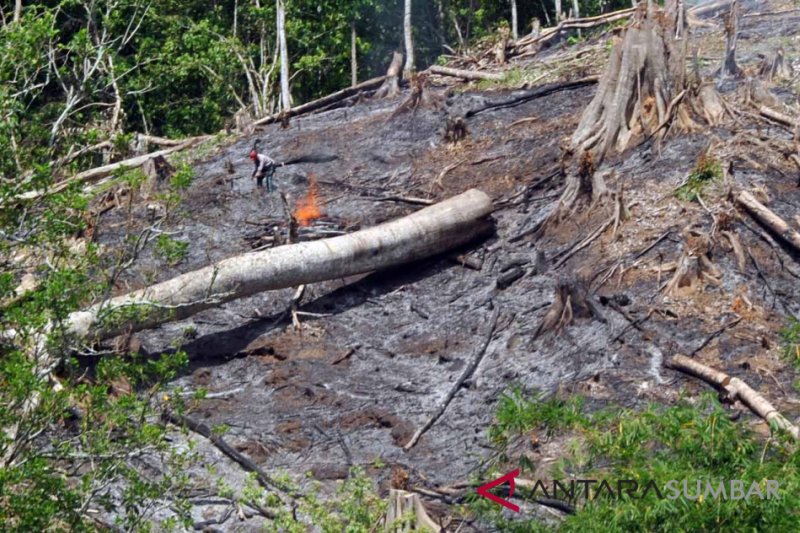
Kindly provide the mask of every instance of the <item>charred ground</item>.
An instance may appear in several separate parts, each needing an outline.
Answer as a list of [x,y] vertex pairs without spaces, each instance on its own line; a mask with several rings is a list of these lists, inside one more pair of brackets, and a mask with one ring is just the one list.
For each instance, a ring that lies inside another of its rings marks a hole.
[[[540,228],[563,190],[562,149],[596,90],[594,83],[559,90],[508,106],[485,107],[530,95],[532,89],[443,87],[434,80],[428,90],[437,95],[441,105],[395,113],[408,91],[396,99],[359,101],[352,106],[292,119],[288,129],[272,123],[251,137],[224,141],[191,162],[196,176],[177,207],[158,226],[168,237],[189,243],[184,257],[173,267],[159,257],[153,240],[118,284],[120,293],[274,242],[284,233],[287,218],[279,195],[256,190],[247,155],[255,137],[263,140],[263,149],[278,161],[308,154],[335,154],[334,162],[279,167],[274,181],[292,208],[307,194],[313,174],[323,217],[299,233],[304,239],[375,225],[419,209],[415,199],[440,200],[476,186],[495,199],[495,234],[454,254],[379,273],[309,286],[296,308],[302,327],[292,326],[291,290],[254,296],[124,340],[133,348],[150,355],[172,350],[177,340],[191,357],[191,370],[173,384],[184,391],[207,390],[214,398],[198,401],[189,415],[211,426],[226,425],[225,440],[269,472],[282,470],[301,480],[306,472],[321,482],[344,479],[351,465],[363,465],[386,491],[399,470],[409,473],[404,485],[437,488],[476,478],[482,465],[496,454],[485,435],[499,394],[514,386],[556,394],[580,392],[595,406],[610,403],[636,408],[650,401],[670,403],[686,388],[692,394],[707,387],[663,368],[662,361],[675,353],[686,354],[750,383],[792,419],[800,414],[793,385],[795,374],[783,357],[778,333],[789,315],[799,316],[800,256],[728,200],[730,190],[761,190],[774,211],[795,225],[800,201],[797,167],[758,146],[753,138],[791,142],[792,131],[742,113],[713,127],[638,144],[598,168],[612,189],[621,192],[631,217],[584,246],[576,248],[614,215],[611,204],[585,211]],[[797,61],[800,41],[783,30],[800,27],[800,13],[776,21],[767,17],[744,18],[738,60],[743,69],[753,69],[779,38],[789,61]],[[134,198],[98,218],[94,237],[109,253],[165,215],[158,199]],[[596,34],[576,48],[563,43],[516,67],[523,70],[568,61],[552,74],[552,85],[601,73],[603,63],[574,63],[575,51],[602,57],[609,36]],[[664,286],[694,237],[710,241],[708,256],[719,270],[719,282],[697,281],[667,292]],[[486,340],[493,313],[499,316],[482,362],[440,418],[410,451],[402,450]],[[555,331],[539,331],[560,284],[569,284],[591,304],[592,311]],[[199,491],[214,492],[214,477],[204,467],[212,463],[229,484],[243,484],[244,473],[204,439],[196,439],[202,459],[194,469]],[[681,200],[674,194],[705,154],[713,154],[726,169],[725,176],[705,187],[701,202]],[[719,26],[696,29],[706,78],[718,67]],[[466,115],[467,137],[453,144],[444,139],[447,118]],[[749,256],[742,271],[728,242],[718,236],[721,226],[739,237]],[[797,80],[767,88],[777,103],[796,104]],[[552,447],[527,445],[513,451],[536,462],[547,460]],[[728,81],[721,87],[725,97],[737,103],[746,81]],[[780,8],[773,2],[748,6],[753,12]],[[197,506],[197,517],[214,515],[214,505]],[[767,431],[767,425],[747,415],[741,421]],[[176,444],[192,438],[175,432]],[[449,510],[437,502],[439,516]]]

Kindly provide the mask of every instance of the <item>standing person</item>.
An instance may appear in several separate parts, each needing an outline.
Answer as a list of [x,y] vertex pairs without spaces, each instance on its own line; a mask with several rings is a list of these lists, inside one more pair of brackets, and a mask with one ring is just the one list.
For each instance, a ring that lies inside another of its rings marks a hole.
[[251,177],[257,179],[257,187],[262,187],[264,178],[267,180],[267,193],[273,193],[272,179],[277,164],[273,159],[264,154],[260,153],[253,149],[249,155],[250,159],[254,162],[255,167]]

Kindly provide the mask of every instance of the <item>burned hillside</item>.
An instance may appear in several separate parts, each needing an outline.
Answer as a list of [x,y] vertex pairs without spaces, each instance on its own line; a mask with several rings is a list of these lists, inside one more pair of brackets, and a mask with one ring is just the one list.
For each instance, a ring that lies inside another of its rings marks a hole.
[[[189,317],[128,331],[92,345],[94,353],[131,352],[150,359],[182,351],[190,365],[170,382],[168,396],[184,397],[186,410],[166,416],[172,447],[197,454],[187,469],[193,522],[227,531],[271,530],[273,513],[242,498],[236,513],[220,485],[240,494],[248,485],[248,470],[289,508],[314,490],[327,497],[360,466],[385,499],[392,488],[419,495],[428,515],[445,531],[486,531],[486,516],[466,514],[460,506],[475,486],[523,462],[532,466],[525,477],[547,476],[546,467],[568,452],[564,434],[529,431],[500,449],[489,433],[504,392],[537,391],[545,398],[584,397],[589,411],[615,406],[640,412],[653,403],[669,407],[717,387],[734,422],[770,438],[770,424],[746,396],[725,388],[731,383],[704,383],[677,355],[746,383],[786,419],[790,433],[800,413],[794,368],[781,333],[800,312],[800,190],[799,114],[800,11],[781,1],[743,2],[733,31],[730,4],[684,11],[681,2],[667,2],[666,11],[644,2],[619,17],[531,37],[503,46],[502,65],[494,48],[449,61],[451,68],[506,76],[469,82],[435,68],[402,83],[398,96],[375,95],[378,84],[310,112],[247,124],[248,132],[212,137],[174,156],[164,178],[154,170],[145,186],[113,182],[93,199],[91,235],[108,270],[116,267],[112,298],[250,254],[350,234],[402,218],[478,188],[492,200],[487,230],[423,259],[383,269],[211,303]],[[257,186],[249,153],[254,146],[277,162],[271,193]],[[556,525],[567,513],[545,502],[530,511]],[[170,185],[186,166],[192,169],[192,181],[175,193]],[[166,494],[154,520],[176,515]],[[82,357],[80,372],[91,377],[97,358]],[[732,56],[726,50],[726,28],[739,36]],[[143,457],[142,464],[157,471],[160,459]],[[568,39],[576,28],[584,28],[581,40]]]

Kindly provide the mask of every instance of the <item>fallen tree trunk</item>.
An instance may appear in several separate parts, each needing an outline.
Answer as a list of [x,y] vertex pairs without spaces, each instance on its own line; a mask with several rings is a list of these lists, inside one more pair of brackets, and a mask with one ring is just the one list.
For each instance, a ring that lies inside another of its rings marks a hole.
[[468,242],[490,230],[491,224],[487,218],[493,209],[491,199],[481,191],[473,189],[397,220],[346,235],[274,248],[259,252],[243,254],[149,287],[101,303],[70,315],[66,325],[71,333],[80,338],[109,338],[124,332],[137,331],[169,321],[180,320],[208,308],[261,292],[351,276],[414,261],[453,249]]
[[764,105],[760,105],[756,107],[762,116],[791,128],[800,127],[800,119],[794,119],[791,117]]
[[597,16],[563,20],[557,26],[543,30],[537,34],[533,34],[518,40],[515,44],[515,48],[519,50],[538,43],[546,42],[556,37],[560,32],[570,29],[589,29],[629,18],[635,13],[636,8],[629,8]]
[[433,65],[428,69],[429,73],[445,76],[455,77],[472,81],[480,80],[501,81],[505,78],[504,74],[487,72],[464,70],[452,68],[437,65]]
[[256,126],[271,124],[289,118],[294,117],[315,111],[364,91],[373,89],[380,86],[387,77],[381,76],[338,91],[318,99],[292,108],[283,112],[267,116],[253,122]]
[[27,192],[17,196],[17,199],[22,200],[36,199],[46,194],[50,194],[57,193],[76,183],[84,183],[96,181],[105,177],[120,169],[127,169],[138,168],[153,158],[162,157],[169,154],[189,148],[209,138],[209,136],[200,136],[187,139],[177,146],[172,147],[107,165],[84,171],[58,183],[46,191],[40,190]]
[[739,400],[756,414],[769,423],[788,433],[796,440],[800,440],[800,428],[787,419],[767,400],[743,381],[700,363],[686,356],[675,355],[667,363],[668,367],[681,371],[701,379],[725,392],[731,401]]
[[799,252],[800,252],[800,234],[789,226],[788,223],[762,204],[751,194],[745,191],[742,191],[734,196],[735,201],[744,208],[755,218],[770,229]]

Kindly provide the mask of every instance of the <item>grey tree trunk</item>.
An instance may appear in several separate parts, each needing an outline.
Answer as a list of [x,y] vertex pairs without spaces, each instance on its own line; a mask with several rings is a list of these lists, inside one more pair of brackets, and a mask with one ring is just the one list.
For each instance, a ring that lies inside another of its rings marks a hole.
[[15,5],[14,16],[13,20],[14,22],[18,22],[21,18],[22,14],[22,0],[16,0]]
[[518,31],[518,18],[517,5],[516,0],[511,0],[511,23],[512,37],[514,41],[518,40],[519,36]]
[[555,9],[556,13],[555,18],[555,24],[557,25],[562,19],[562,7],[561,0],[555,0]]
[[355,20],[351,24],[351,86],[357,86],[357,38]]
[[413,72],[415,64],[412,28],[412,20],[411,16],[412,10],[412,0],[405,0],[404,7],[404,40],[406,52],[406,60],[404,69],[407,78],[409,73]]
[[289,75],[288,54],[286,41],[285,24],[285,12],[283,0],[277,0],[277,30],[279,42],[280,54],[280,73],[281,95],[281,103],[282,111],[286,112],[291,109],[291,98],[289,88]]
[[65,327],[78,338],[109,338],[124,332],[137,331],[170,321],[180,320],[208,308],[261,292],[356,275],[414,261],[438,254],[465,244],[490,230],[492,225],[488,218],[493,209],[491,198],[482,191],[474,189],[396,220],[346,235],[273,248],[268,250],[243,254],[134,292],[114,298],[70,315]]

